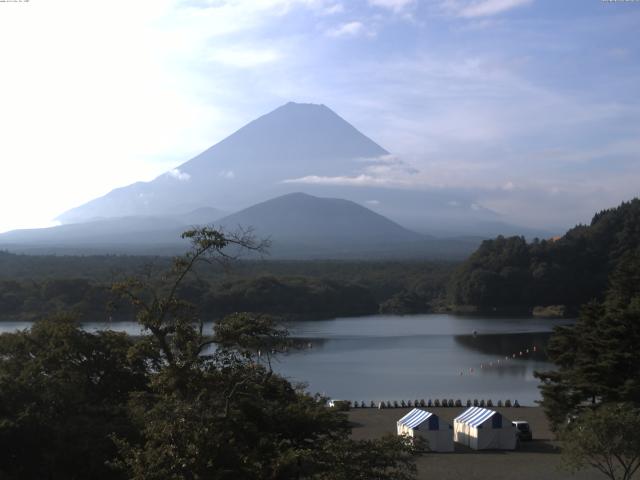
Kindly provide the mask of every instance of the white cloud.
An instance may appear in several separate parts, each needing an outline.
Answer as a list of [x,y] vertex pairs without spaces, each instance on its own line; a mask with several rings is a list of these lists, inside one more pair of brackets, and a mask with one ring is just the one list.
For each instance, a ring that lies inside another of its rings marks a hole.
[[378,200],[368,200],[364,202],[368,205],[375,206],[381,205],[380,204],[382,203]]
[[229,48],[224,48],[213,51],[209,57],[213,61],[226,65],[239,68],[250,68],[262,66],[266,64],[275,62],[281,59],[282,55],[280,52],[273,49],[249,48],[237,48],[231,47]]
[[178,169],[176,169],[178,168],[170,170],[170,171],[166,174],[173,178],[180,181],[189,181],[191,177],[188,173],[184,172],[182,172]]
[[396,164],[403,164],[404,162],[397,157],[399,156],[392,154],[385,154],[387,155],[382,155],[374,157],[368,157],[358,158],[354,161],[367,164],[387,164],[391,165]]
[[335,37],[354,37],[364,33],[365,29],[364,24],[358,21],[354,21],[347,23],[343,24],[338,27],[331,29],[327,30],[326,33],[328,36]]
[[343,13],[345,9],[344,8],[343,4],[339,3],[335,3],[337,4],[330,5],[326,7],[321,10],[321,13],[325,15],[331,15],[341,13]]
[[507,181],[502,187],[503,190],[507,191],[511,191],[515,189],[516,188],[514,183],[511,181]]
[[235,174],[234,171],[230,170],[221,170],[218,175],[219,175],[219,177],[227,179],[233,179],[235,178]]
[[395,12],[399,12],[410,6],[415,4],[415,0],[369,0],[369,4],[373,6],[379,7],[392,10]]
[[227,35],[252,29],[266,22],[270,17],[277,16],[281,17],[288,13],[295,7],[305,7],[316,10],[324,8],[324,2],[320,0],[231,0],[199,1],[191,0],[188,4],[190,8],[181,8],[181,0],[168,0],[175,4],[174,19],[176,19],[186,27],[192,27],[183,33],[190,37],[203,35],[207,38]]
[[291,179],[284,180],[283,183],[311,184],[318,185],[358,186],[383,186],[393,184],[392,180],[375,177],[370,175],[361,174],[356,176],[318,176],[314,175]]
[[463,0],[445,0],[444,5],[445,9],[458,16],[468,18],[475,18],[493,16],[510,10],[516,8],[531,4],[534,0],[475,0],[471,1]]

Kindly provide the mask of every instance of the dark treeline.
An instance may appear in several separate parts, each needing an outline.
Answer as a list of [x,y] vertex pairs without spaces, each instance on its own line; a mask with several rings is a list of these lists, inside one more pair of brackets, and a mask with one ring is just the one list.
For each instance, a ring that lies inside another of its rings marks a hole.
[[[214,319],[236,311],[262,312],[287,317],[322,318],[371,314],[379,312],[406,313],[428,312],[443,301],[448,280],[455,264],[422,261],[408,262],[328,261],[238,261],[229,272],[223,266],[209,265],[205,268],[197,268],[193,277],[181,285],[181,295],[197,306],[203,318]],[[0,320],[33,320],[58,311],[73,312],[83,318],[101,321],[110,317],[114,320],[131,320],[132,312],[128,305],[112,295],[110,285],[120,279],[133,276],[147,280],[152,279],[171,265],[171,259],[163,257],[123,256],[92,256],[82,257],[17,255],[1,252],[0,257]]]
[[619,264],[625,253],[635,250],[640,244],[640,200],[635,199],[616,208],[598,212],[589,226],[581,225],[570,230],[561,238],[554,240],[535,240],[528,244],[523,237],[498,238],[483,242],[479,248],[455,273],[450,284],[449,295],[450,302],[457,305],[472,305],[484,309],[507,307],[529,309],[536,306],[566,305],[569,312],[575,312],[577,307],[593,299],[602,299],[606,290],[608,276]]
[[554,427],[561,428],[568,415],[578,415],[584,406],[612,402],[629,402],[640,408],[640,352],[637,347],[640,342],[640,247],[624,254],[615,270],[609,276],[608,287],[603,301],[592,301],[582,306],[575,324],[556,328],[548,347],[549,357],[557,367],[554,371],[538,373],[538,377],[542,379],[543,406]]

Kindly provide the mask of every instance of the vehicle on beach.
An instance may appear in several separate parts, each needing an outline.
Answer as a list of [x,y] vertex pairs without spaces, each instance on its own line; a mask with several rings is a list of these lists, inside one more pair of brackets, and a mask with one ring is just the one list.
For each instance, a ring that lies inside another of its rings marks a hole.
[[330,399],[327,405],[331,408],[335,408],[336,410],[343,411],[349,411],[350,409],[350,402],[346,400]]
[[516,420],[511,423],[516,427],[517,435],[518,440],[523,441],[532,441],[532,431],[528,422],[520,420]]

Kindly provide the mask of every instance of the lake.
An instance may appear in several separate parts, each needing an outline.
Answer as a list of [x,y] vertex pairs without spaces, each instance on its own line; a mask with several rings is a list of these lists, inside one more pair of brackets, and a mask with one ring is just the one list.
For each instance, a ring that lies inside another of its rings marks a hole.
[[[517,400],[523,405],[532,405],[539,399],[538,382],[532,372],[554,368],[547,360],[544,352],[553,327],[571,321],[528,318],[497,318],[457,316],[444,314],[428,314],[404,316],[381,315],[323,320],[288,322],[292,337],[300,338],[307,347],[281,356],[273,365],[274,369],[294,382],[307,382],[309,392],[316,392],[335,398],[363,401],[434,399],[468,399]],[[88,331],[109,328],[138,336],[142,331],[134,321],[108,324],[94,322],[83,325]],[[0,322],[0,332],[30,327],[30,322]]]

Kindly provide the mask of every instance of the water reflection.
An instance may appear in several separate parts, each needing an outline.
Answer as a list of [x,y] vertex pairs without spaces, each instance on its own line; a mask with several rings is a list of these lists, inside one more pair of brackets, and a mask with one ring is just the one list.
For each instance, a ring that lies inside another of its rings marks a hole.
[[[311,391],[334,397],[362,401],[441,398],[466,399],[519,400],[521,404],[532,404],[539,399],[538,382],[532,372],[552,369],[544,354],[552,328],[567,321],[513,318],[461,317],[448,315],[376,316],[318,321],[291,322],[287,325],[299,350],[293,349],[273,362],[274,369],[296,382],[307,382]],[[112,323],[94,322],[82,325],[89,331],[112,329],[139,336],[143,331],[136,322]],[[29,322],[0,323],[0,332],[28,328]],[[209,321],[205,326],[205,332],[212,332],[213,324]],[[514,354],[516,358],[504,362],[504,357]],[[519,352],[528,349],[530,353],[520,357]],[[537,352],[530,351],[535,344]]]
[[[293,334],[311,343],[313,348],[291,352],[280,359],[275,368],[292,379],[305,379],[309,384],[310,390],[341,398],[365,400],[383,400],[445,397],[465,399],[483,398],[495,400],[517,399],[523,404],[533,404],[539,397],[538,382],[533,375],[534,370],[545,370],[551,368],[544,354],[551,330],[556,325],[568,322],[530,319],[499,319],[437,315],[390,317],[379,316],[316,322],[301,322],[290,325]],[[516,352],[516,360],[510,357]],[[510,360],[503,360],[509,354]]]

